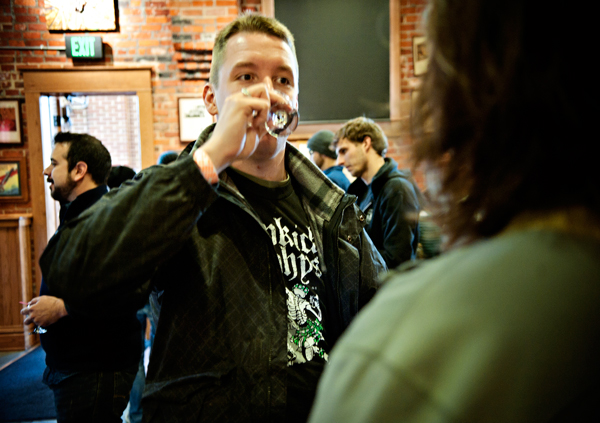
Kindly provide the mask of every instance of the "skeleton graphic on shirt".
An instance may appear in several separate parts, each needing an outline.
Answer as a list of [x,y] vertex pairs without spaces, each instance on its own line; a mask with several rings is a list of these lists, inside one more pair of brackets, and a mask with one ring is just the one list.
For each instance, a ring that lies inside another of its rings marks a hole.
[[313,274],[319,278],[322,274],[320,268],[318,255],[311,230],[307,228],[306,232],[298,232],[297,227],[292,231],[283,223],[281,218],[275,218],[273,223],[264,227],[270,235],[276,249],[281,269],[285,277],[291,282],[296,282],[291,290],[286,287],[288,316],[288,366],[310,361],[318,355],[327,361],[328,356],[319,343],[324,340],[323,336],[322,315],[317,294],[309,289],[311,281],[309,276]]

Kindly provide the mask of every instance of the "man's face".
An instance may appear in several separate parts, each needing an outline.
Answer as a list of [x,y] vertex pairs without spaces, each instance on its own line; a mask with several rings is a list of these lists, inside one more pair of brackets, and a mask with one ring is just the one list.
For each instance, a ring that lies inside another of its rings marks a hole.
[[66,143],[57,143],[53,150],[51,158],[51,164],[44,170],[43,174],[47,176],[47,180],[50,184],[51,196],[56,200],[60,202],[68,202],[73,200],[70,197],[77,183],[72,179],[71,174],[68,169],[68,165],[67,156],[70,144]]
[[[286,42],[276,37],[261,33],[253,33],[241,32],[233,36],[228,40],[222,65],[219,71],[219,81],[218,86],[212,86],[216,102],[217,110],[221,110],[227,97],[235,93],[239,93],[241,89],[259,83],[266,83],[268,87],[281,92],[289,97],[294,107],[298,105],[298,69],[294,54]],[[271,136],[264,130],[260,135],[260,143],[253,157],[268,159],[273,157],[285,148],[285,139],[277,139]]]
[[323,170],[322,167],[324,163],[324,159],[322,154],[319,153],[314,151],[310,151],[310,157],[313,163],[318,167]]
[[337,164],[340,165],[345,166],[348,171],[355,177],[361,177],[367,172],[367,156],[364,147],[364,142],[353,142],[345,138],[338,141],[336,149],[338,154]]

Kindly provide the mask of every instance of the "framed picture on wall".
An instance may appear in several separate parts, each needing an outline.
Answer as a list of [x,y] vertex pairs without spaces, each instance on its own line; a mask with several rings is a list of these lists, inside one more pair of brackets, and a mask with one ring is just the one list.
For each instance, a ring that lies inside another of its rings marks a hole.
[[57,32],[74,31],[84,32],[91,31],[116,31],[117,27],[116,0],[95,0],[91,1],[71,0],[45,0],[44,5],[44,11],[48,30]]
[[0,202],[22,202],[28,200],[28,193],[26,175],[26,160],[24,157],[20,158],[8,158],[0,157]]
[[18,100],[0,100],[0,144],[20,144],[22,140],[21,137],[21,132],[20,109]]
[[414,75],[418,76],[426,73],[429,60],[429,53],[427,50],[427,41],[425,36],[421,36],[419,37],[413,37],[413,57]]
[[191,142],[196,141],[201,132],[208,126],[213,123],[213,117],[207,111],[203,98],[179,98],[178,104],[179,116],[179,133],[181,142]]

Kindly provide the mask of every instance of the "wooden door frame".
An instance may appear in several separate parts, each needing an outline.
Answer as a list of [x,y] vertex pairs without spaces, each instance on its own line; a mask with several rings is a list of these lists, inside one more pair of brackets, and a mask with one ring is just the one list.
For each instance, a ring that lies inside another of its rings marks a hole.
[[60,95],[68,93],[89,94],[136,94],[139,100],[141,151],[142,169],[154,164],[152,86],[151,79],[152,67],[139,67],[93,66],[66,68],[22,66],[18,69],[23,73],[26,111],[26,120],[29,149],[32,213],[33,217],[32,228],[33,243],[36,270],[34,279],[36,288],[39,290],[41,282],[41,271],[38,264],[39,258],[47,244],[47,238],[45,186],[45,179],[42,174],[43,168],[43,157],[40,110],[39,103],[40,97],[46,95]]

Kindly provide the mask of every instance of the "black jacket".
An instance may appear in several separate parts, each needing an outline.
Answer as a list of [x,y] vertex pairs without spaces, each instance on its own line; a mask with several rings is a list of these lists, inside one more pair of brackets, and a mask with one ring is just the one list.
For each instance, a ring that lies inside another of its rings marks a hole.
[[[108,316],[97,319],[92,316],[78,316],[71,314],[62,318],[46,328],[48,332],[40,335],[41,344],[46,353],[46,363],[50,368],[65,371],[97,371],[101,370],[114,371],[125,369],[139,362],[142,350],[141,326],[133,312],[112,317]],[[77,217],[99,200],[108,190],[106,185],[102,185],[81,194],[72,202],[64,206],[60,226],[57,232],[49,242],[40,260],[42,279],[40,294],[61,297],[60,292],[62,282],[49,275],[51,266],[55,265],[52,258],[57,254],[58,241],[67,227],[77,225]],[[82,284],[89,277],[83,272],[80,276]]]
[[[151,355],[143,401],[145,420],[183,422],[192,421],[282,421],[286,413],[287,323],[286,294],[277,256],[266,231],[255,213],[224,172],[216,189],[205,181],[191,157],[183,157],[168,166],[155,166],[139,173],[134,180],[109,193],[93,208],[79,217],[80,223],[64,233],[65,242],[53,272],[64,282],[63,297],[73,310],[83,313],[104,314],[113,310],[132,308],[129,303],[148,279],[163,291],[161,312]],[[354,204],[354,197],[347,196],[293,146],[287,145],[286,164],[289,173],[301,186],[300,196],[317,243],[327,294],[327,307],[337,317],[328,328],[328,341],[332,345],[360,308],[373,296],[378,285],[375,276],[386,267],[363,229],[365,217]],[[84,270],[95,277],[79,290],[74,280]],[[204,132],[198,144],[207,139],[211,132],[211,127]],[[120,234],[117,239],[99,234]]]
[[409,171],[401,171],[397,169],[397,163],[392,159],[386,158],[384,164],[374,177],[370,185],[366,186],[359,177],[348,190],[349,194],[357,195],[361,210],[366,214],[367,222],[366,230],[375,245],[385,260],[388,268],[393,269],[403,262],[416,258],[416,253],[419,241],[419,218],[420,206],[419,202],[420,191],[413,181]]

